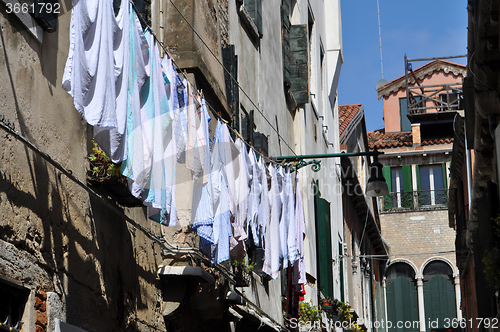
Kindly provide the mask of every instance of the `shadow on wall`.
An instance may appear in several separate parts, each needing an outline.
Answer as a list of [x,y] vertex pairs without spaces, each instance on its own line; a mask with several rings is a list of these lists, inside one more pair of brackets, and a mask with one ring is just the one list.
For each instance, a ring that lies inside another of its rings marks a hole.
[[[28,185],[22,181],[15,181],[3,170],[0,174],[0,194],[5,193],[7,200],[0,201],[0,215],[8,216],[0,226],[0,238],[37,257],[37,262],[54,280],[47,280],[44,291],[55,291],[65,305],[66,321],[84,329],[108,331],[118,328],[133,327],[137,310],[159,307],[156,303],[148,303],[148,299],[155,299],[154,292],[158,289],[157,280],[157,263],[151,246],[158,246],[141,234],[130,233],[124,220],[120,219],[99,202],[88,198],[86,193],[65,181],[61,181],[59,171],[49,171],[45,162],[36,157],[28,159],[34,177]],[[20,186],[33,187],[34,193]],[[161,301],[157,295],[156,301]]]

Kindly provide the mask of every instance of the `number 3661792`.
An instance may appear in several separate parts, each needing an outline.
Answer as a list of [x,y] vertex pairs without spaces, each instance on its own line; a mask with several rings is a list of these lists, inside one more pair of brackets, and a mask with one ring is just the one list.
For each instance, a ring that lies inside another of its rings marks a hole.
[[22,13],[27,14],[41,14],[45,13],[50,14],[60,14],[60,4],[56,2],[57,3],[43,2],[38,2],[29,4],[27,3],[22,3],[15,2],[17,3],[6,3],[6,12],[10,14],[11,13],[18,14]]

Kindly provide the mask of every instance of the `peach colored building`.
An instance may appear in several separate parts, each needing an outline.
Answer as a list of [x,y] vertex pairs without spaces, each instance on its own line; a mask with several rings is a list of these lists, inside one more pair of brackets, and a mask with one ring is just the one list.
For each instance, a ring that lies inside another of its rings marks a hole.
[[[390,193],[379,200],[381,230],[384,240],[389,246],[390,255],[384,283],[388,321],[396,322],[404,321],[409,323],[401,328],[389,328],[389,332],[430,331],[446,327],[446,320],[461,319],[460,300],[460,280],[455,255],[455,230],[449,227],[448,216],[448,187],[450,174],[449,169],[453,145],[455,116],[462,114],[462,80],[466,73],[465,66],[442,60],[436,59],[413,70],[411,62],[407,62],[404,75],[377,88],[378,97],[383,99],[385,129],[368,133],[369,146],[385,152],[378,158],[384,166],[384,173]],[[429,322],[439,322],[431,326]]]

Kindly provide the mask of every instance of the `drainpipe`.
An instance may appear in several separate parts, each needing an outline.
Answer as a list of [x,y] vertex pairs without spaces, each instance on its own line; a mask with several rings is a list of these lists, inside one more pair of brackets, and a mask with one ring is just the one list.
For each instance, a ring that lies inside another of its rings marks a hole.
[[385,332],[388,332],[388,319],[387,304],[387,300],[386,277],[383,277],[382,285],[383,289],[384,300],[385,316]]

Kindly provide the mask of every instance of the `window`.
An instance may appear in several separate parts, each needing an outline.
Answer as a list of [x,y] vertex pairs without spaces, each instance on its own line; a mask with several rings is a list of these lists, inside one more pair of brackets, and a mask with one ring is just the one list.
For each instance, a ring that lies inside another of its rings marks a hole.
[[384,209],[403,208],[409,208],[413,207],[413,197],[412,174],[411,165],[407,165],[400,167],[383,167],[383,173],[389,188],[390,194],[384,197]]
[[254,38],[258,39],[262,38],[263,34],[262,29],[262,0],[237,0],[239,7],[239,13],[241,18],[248,28],[251,34]]
[[447,204],[446,177],[446,168],[445,163],[441,165],[427,166],[423,166],[419,167],[420,182],[420,186],[421,190],[419,200],[421,201],[421,205],[440,205]]
[[400,127],[402,132],[407,131],[411,131],[411,123],[408,118],[407,116],[408,112],[407,103],[407,99],[406,97],[404,98],[399,98],[400,114]]
[[323,295],[333,297],[333,280],[332,258],[333,260],[332,251],[331,224],[330,203],[324,199],[320,197],[318,182],[316,180],[314,191],[315,195],[314,204],[315,211],[316,233],[317,272],[318,285]]
[[13,281],[0,279],[0,323],[8,322],[3,327],[8,331],[20,331],[23,322],[21,322],[30,292],[29,290],[16,281]]
[[443,106],[440,110],[441,111],[445,111],[458,110],[459,108],[459,103],[460,97],[458,92],[452,92],[448,93],[440,94],[439,96]]
[[396,201],[395,207],[402,207],[401,201],[402,203],[401,196],[404,192],[403,185],[403,178],[402,169],[391,169],[391,178],[392,190],[395,195]]

